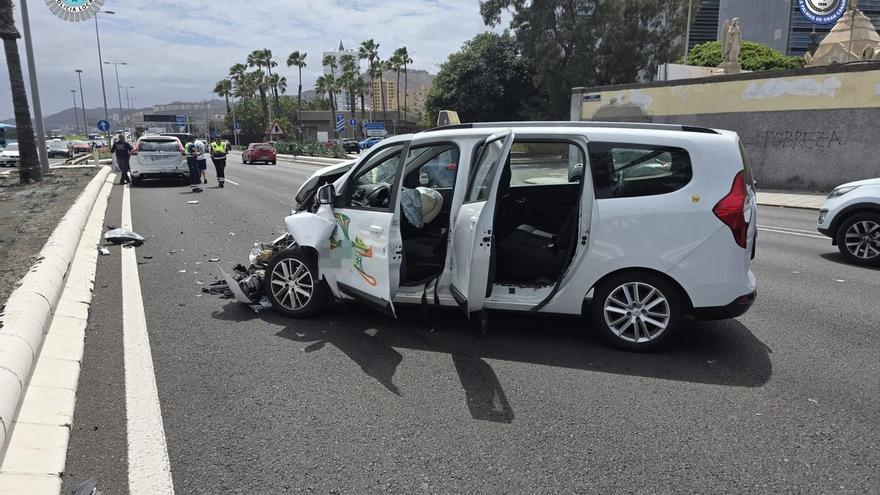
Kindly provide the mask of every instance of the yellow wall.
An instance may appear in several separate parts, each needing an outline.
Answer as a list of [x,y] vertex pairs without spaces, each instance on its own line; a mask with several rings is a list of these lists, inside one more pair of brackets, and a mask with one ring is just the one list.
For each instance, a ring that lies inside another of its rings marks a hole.
[[[880,70],[859,71],[791,77],[744,80],[732,80],[707,83],[594,92],[577,90],[573,96],[581,98],[581,120],[590,120],[600,108],[623,106],[640,107],[645,114],[658,116],[675,115],[690,115],[737,112],[855,108],[880,108]],[[600,101],[585,101],[583,97],[594,97],[600,95]]]

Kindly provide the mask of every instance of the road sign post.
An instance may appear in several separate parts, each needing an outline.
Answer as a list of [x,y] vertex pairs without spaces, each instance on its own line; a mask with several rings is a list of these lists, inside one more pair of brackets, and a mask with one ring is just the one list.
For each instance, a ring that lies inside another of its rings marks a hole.
[[371,137],[383,137],[387,135],[385,128],[384,122],[365,122],[363,126],[366,136]]

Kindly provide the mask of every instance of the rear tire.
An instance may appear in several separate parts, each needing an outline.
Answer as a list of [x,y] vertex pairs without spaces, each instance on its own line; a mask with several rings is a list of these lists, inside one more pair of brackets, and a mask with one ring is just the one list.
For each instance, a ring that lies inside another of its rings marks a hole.
[[264,281],[264,291],[275,310],[286,316],[294,318],[303,318],[311,316],[325,308],[329,301],[329,290],[324,282],[320,279],[314,254],[299,247],[295,247],[279,253],[271,260],[266,270]]
[[836,239],[838,248],[841,253],[848,262],[862,266],[880,266],[880,214],[874,213],[860,213],[845,220],[838,230]]
[[272,166],[273,165],[276,165],[277,161],[276,163],[276,160],[275,160],[271,161]]
[[592,303],[591,314],[594,326],[604,341],[613,346],[625,350],[639,352],[648,352],[658,349],[672,340],[680,330],[682,315],[682,298],[677,287],[662,277],[652,273],[639,271],[630,271],[611,276],[595,289]]

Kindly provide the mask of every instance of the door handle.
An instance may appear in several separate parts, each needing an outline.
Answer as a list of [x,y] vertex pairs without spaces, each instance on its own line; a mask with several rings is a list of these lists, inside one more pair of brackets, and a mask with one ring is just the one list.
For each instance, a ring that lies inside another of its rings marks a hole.
[[369,227],[369,231],[373,233],[380,234],[383,232],[383,228],[381,226],[377,226],[373,225]]

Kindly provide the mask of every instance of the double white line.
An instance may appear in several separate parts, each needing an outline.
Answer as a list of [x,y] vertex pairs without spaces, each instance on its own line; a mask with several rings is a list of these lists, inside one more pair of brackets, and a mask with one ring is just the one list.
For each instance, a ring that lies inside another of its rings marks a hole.
[[828,237],[821,235],[814,231],[810,231],[783,227],[772,226],[758,225],[758,230],[761,231],[770,232],[795,236],[814,238],[828,240]]

